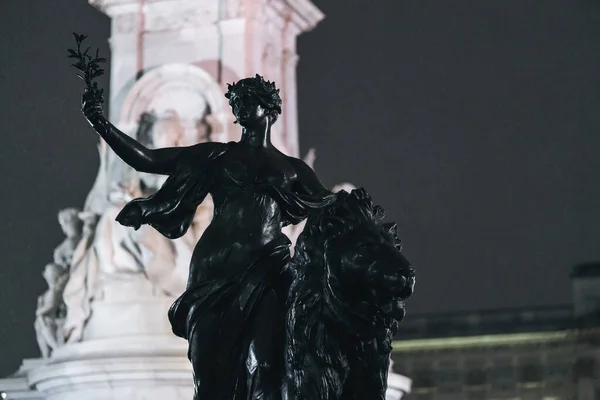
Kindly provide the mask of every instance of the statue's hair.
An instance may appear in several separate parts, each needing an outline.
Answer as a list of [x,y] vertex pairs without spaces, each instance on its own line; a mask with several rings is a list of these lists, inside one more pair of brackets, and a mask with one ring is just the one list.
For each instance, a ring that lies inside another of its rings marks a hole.
[[233,99],[238,95],[243,92],[250,94],[267,112],[273,123],[278,119],[278,115],[282,113],[282,100],[279,94],[280,90],[276,87],[275,82],[267,81],[257,73],[255,77],[247,78],[241,80],[227,85],[228,90],[225,96],[229,101],[229,105],[233,107]]
[[[399,248],[400,242],[395,234],[395,224],[383,224],[384,212],[381,207],[374,205],[370,197],[364,189],[358,189],[349,194],[343,190],[337,193],[336,201],[319,212],[310,216],[303,232],[298,239],[290,269],[293,278],[289,293],[287,323],[287,357],[289,364],[287,379],[291,399],[340,398],[349,374],[357,363],[356,344],[365,338],[383,331],[387,337],[378,337],[378,356],[369,358],[378,362],[368,374],[370,378],[375,380],[375,385],[386,385],[391,342],[396,322],[378,315],[367,305],[361,310],[353,309],[343,297],[349,293],[341,287],[333,260],[328,257],[328,244],[336,237],[354,229],[379,227],[381,235]],[[357,383],[367,378],[360,376]],[[350,247],[359,243],[348,243]]]

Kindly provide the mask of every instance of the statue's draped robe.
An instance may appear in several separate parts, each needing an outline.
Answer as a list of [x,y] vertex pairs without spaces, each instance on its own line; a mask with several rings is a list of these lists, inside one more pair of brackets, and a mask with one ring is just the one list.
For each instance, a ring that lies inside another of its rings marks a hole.
[[[202,386],[201,379],[209,380],[210,387],[222,388],[217,397],[225,399],[258,398],[256,391],[257,380],[268,379],[260,375],[252,359],[252,347],[263,345],[256,342],[257,336],[274,341],[266,345],[278,350],[277,357],[282,364],[280,368],[283,374],[283,334],[285,329],[283,317],[283,305],[288,285],[286,267],[290,258],[290,240],[282,234],[263,247],[249,252],[243,256],[244,266],[226,266],[226,270],[238,271],[224,279],[209,280],[190,285],[171,307],[169,317],[175,335],[189,340],[189,358],[204,363],[208,375],[196,377],[195,384]],[[216,159],[226,153],[231,143],[214,151],[207,160],[195,154],[193,146],[187,154],[183,154],[175,173],[170,176],[159,191],[147,198],[133,200],[122,211],[123,215],[141,214],[140,224],[148,224],[168,238],[174,239],[183,235],[189,227],[197,207],[219,182],[214,182]],[[279,204],[283,217],[283,225],[296,224],[306,218],[309,213],[330,203],[334,198],[332,194],[307,195],[294,193],[268,183],[258,183],[236,182],[254,192],[272,197]],[[140,207],[136,212],[132,212],[133,207]]]

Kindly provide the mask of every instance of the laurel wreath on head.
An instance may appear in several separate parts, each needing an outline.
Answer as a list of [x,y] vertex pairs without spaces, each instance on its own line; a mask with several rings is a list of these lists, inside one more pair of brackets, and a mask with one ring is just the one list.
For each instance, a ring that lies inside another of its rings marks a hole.
[[96,99],[101,103],[103,102],[103,96],[104,90],[98,87],[98,83],[94,80],[104,74],[104,69],[100,68],[100,63],[106,63],[106,59],[99,56],[99,49],[96,49],[95,56],[90,55],[90,47],[88,47],[82,52],[81,47],[83,42],[87,37],[87,35],[73,33],[76,43],[76,49],[67,49],[69,58],[77,60],[77,62],[71,65],[80,72],[76,75],[85,82],[87,91],[91,92]]

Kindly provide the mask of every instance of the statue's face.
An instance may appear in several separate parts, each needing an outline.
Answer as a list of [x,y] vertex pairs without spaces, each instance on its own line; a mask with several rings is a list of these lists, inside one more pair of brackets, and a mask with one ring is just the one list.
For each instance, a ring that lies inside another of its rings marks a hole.
[[231,101],[233,113],[237,121],[241,126],[248,127],[254,126],[263,121],[267,117],[267,113],[265,109],[256,99],[251,93],[245,92],[241,92],[239,93],[235,93]]

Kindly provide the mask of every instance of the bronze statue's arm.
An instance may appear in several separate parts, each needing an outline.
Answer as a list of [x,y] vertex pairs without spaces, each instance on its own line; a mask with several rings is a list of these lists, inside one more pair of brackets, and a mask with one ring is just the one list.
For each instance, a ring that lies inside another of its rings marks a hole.
[[175,147],[156,149],[149,149],[131,137],[119,130],[102,116],[95,116],[87,119],[94,129],[107,143],[116,154],[125,162],[137,171],[149,173],[169,175],[175,171],[177,159],[183,148],[181,147]]
[[118,129],[103,116],[101,104],[94,96],[90,95],[86,92],[83,96],[82,101],[82,110],[87,120],[94,129],[106,142],[117,155],[125,162],[137,171],[149,173],[169,175],[175,171],[178,158],[184,148],[182,147],[174,147],[158,149],[149,149],[134,139]]
[[332,192],[326,188],[320,181],[314,170],[301,160],[290,156],[289,159],[296,171],[297,176],[297,180],[294,185],[296,190],[300,193],[311,195],[315,195],[319,194],[328,195]]

